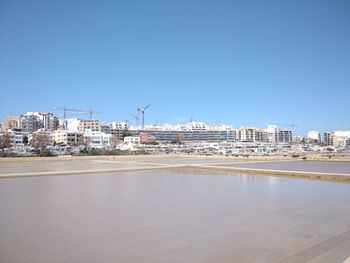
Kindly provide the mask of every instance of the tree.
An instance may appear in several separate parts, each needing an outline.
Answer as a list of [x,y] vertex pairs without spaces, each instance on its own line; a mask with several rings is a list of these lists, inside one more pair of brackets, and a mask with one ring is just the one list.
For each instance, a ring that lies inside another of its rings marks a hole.
[[28,138],[29,137],[25,136],[23,138],[23,143],[24,145],[28,145]]
[[0,136],[0,149],[3,150],[6,148],[10,148],[11,146],[11,135],[9,133],[5,133],[1,135]]
[[117,145],[121,144],[122,142],[117,136],[113,135],[111,138],[111,145],[113,149],[115,149]]
[[84,136],[80,136],[78,140],[77,144],[80,145],[84,146],[85,151],[86,150],[90,147],[91,139],[90,137]]
[[48,134],[43,132],[39,133],[36,133],[32,135],[32,138],[30,142],[30,146],[31,146],[40,151],[40,154],[43,150],[47,149],[46,148],[50,143],[50,139]]

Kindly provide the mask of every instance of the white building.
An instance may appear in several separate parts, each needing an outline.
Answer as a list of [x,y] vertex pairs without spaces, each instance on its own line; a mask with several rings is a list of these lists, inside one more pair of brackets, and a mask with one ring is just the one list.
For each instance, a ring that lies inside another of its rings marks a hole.
[[343,147],[347,146],[347,140],[350,139],[350,131],[336,131],[334,132],[333,143],[335,147]]
[[251,128],[247,127],[249,128],[241,128],[237,130],[236,135],[236,140],[240,142],[267,142],[268,140],[268,138],[267,133],[265,129],[257,128]]
[[287,143],[292,141],[293,139],[293,135],[291,130],[289,129],[284,129],[280,128],[276,125],[268,125],[268,127],[269,128],[265,129],[267,133],[267,138],[268,142],[275,143]]
[[83,134],[75,131],[63,130],[57,130],[52,133],[52,138],[53,142],[57,144],[74,145],[78,145],[79,140],[82,135]]
[[278,126],[276,125],[268,125],[268,128],[266,129],[268,141],[274,143],[278,142]]
[[78,129],[80,124],[80,120],[76,118],[70,118],[68,119],[67,120],[67,130],[74,132],[78,132]]
[[25,143],[24,139],[26,136],[27,140],[27,144],[28,142],[28,133],[24,132],[21,129],[15,128],[11,129],[10,129],[7,131],[10,135],[10,141],[11,147],[19,146],[23,146]]
[[140,136],[128,136],[124,137],[124,142],[128,144],[140,144]]
[[317,142],[321,142],[321,133],[317,131],[309,131],[307,135],[308,140],[310,141]]
[[103,132],[97,131],[93,131],[88,129],[87,128],[83,134],[83,136],[89,138],[90,140],[90,147],[95,148],[99,148],[110,147],[111,145],[112,136],[111,134],[107,134]]
[[130,126],[128,122],[111,122],[109,125],[111,130],[126,130],[130,128]]
[[26,112],[26,113],[20,116],[20,128],[21,128],[25,131],[30,133],[42,128],[48,131],[51,131],[57,129],[59,125],[59,121],[57,117],[54,114],[46,112]]

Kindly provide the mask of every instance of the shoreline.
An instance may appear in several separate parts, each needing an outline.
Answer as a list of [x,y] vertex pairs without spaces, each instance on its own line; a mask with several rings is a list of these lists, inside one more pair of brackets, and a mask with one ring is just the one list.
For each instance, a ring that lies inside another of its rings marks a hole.
[[[293,178],[314,180],[345,183],[350,183],[350,174],[342,173],[315,172],[309,171],[279,170],[274,169],[256,168],[239,167],[219,165],[205,163],[201,164],[186,164],[146,163],[145,160],[151,160],[156,158],[161,159],[169,159],[170,156],[166,155],[159,158],[161,156],[103,156],[103,159],[99,156],[69,157],[65,158],[59,157],[49,157],[25,158],[21,159],[15,158],[8,162],[0,161],[0,165],[8,163],[13,165],[14,162],[25,163],[30,160],[34,166],[38,162],[43,163],[43,160],[50,160],[66,162],[73,161],[99,161],[139,161],[142,166],[126,167],[87,169],[52,171],[7,173],[0,174],[0,179],[10,179],[31,177],[54,176],[62,176],[91,174],[114,173],[140,171],[175,169],[189,170],[190,169],[212,171],[220,172],[225,171],[235,173],[259,176],[273,176],[289,178]],[[171,159],[186,160],[191,159],[224,160],[229,161],[231,158],[222,157],[224,158],[206,158],[187,156],[175,158],[173,155]],[[297,160],[293,159],[289,160],[260,160],[257,162],[269,162],[308,161],[302,160]],[[255,162],[252,160],[250,161],[246,161],[247,164]]]
[[256,155],[242,156],[233,156],[213,155],[205,156],[207,155],[183,154],[158,154],[156,155],[118,155],[76,156],[69,155],[45,157],[35,156],[6,157],[0,157],[0,164],[4,162],[31,161],[53,160],[57,161],[78,160],[111,160],[122,159],[120,160],[131,159],[135,160],[140,159],[158,159],[156,158],[165,159],[204,159],[209,160],[248,161],[246,162],[253,161],[302,161],[309,162],[307,161],[326,162],[350,162],[350,155],[333,155],[313,154],[301,155],[298,157],[294,157],[291,155],[276,155],[260,156]]

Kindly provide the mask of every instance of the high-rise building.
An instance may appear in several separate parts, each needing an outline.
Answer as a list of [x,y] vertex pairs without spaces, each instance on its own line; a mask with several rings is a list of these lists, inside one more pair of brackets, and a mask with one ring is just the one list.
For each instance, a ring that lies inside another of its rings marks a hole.
[[242,142],[267,142],[268,140],[267,132],[263,129],[257,128],[241,128],[239,129],[238,129],[236,134],[237,138],[237,141]]
[[278,126],[276,125],[268,125],[268,128],[266,129],[267,133],[268,141],[272,143],[277,143],[278,141]]
[[278,137],[277,135],[278,141],[276,142],[281,143],[287,143],[292,142],[293,138],[292,135],[292,131],[288,129],[279,129],[278,132]]
[[28,133],[32,133],[42,128],[44,128],[43,124],[41,121],[39,116],[35,115],[21,115],[20,120],[20,127],[23,131]]
[[268,141],[272,143],[287,143],[292,141],[293,139],[293,135],[291,130],[289,129],[284,129],[280,128],[276,125],[268,125],[268,128],[266,129]]
[[50,113],[39,113],[39,116],[41,116],[41,121],[43,122],[43,126],[45,130],[52,131],[57,129],[59,125],[59,121],[58,119],[54,114]]
[[20,127],[21,127],[23,131],[31,133],[38,130],[39,129],[44,129],[48,131],[52,131],[57,129],[59,125],[59,121],[57,117],[53,114],[52,113],[34,112],[28,112],[20,116]]
[[323,135],[323,141],[326,145],[330,146],[334,146],[334,133],[332,132],[324,132]]

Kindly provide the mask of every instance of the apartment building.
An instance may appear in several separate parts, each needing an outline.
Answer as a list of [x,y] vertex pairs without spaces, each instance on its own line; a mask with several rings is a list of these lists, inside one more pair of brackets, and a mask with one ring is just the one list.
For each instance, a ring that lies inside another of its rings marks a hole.
[[87,130],[94,132],[101,132],[101,121],[97,120],[80,120],[79,123],[78,128],[78,132],[84,133]]
[[60,144],[71,145],[78,145],[80,139],[82,135],[83,134],[75,131],[63,130],[57,130],[52,133],[52,139],[55,144]]
[[86,129],[84,133],[83,132],[83,136],[89,138],[91,148],[100,148],[109,147],[111,146],[112,136],[111,134],[107,134],[103,132],[90,130],[91,129]]
[[19,127],[20,122],[19,117],[18,117],[11,116],[7,117],[3,120],[2,127],[3,130],[6,131],[10,129],[16,128],[20,128]]
[[13,129],[8,129],[7,131],[10,136],[10,141],[11,147],[22,146],[28,143],[28,133],[22,131],[22,129],[18,128],[11,128]]
[[59,121],[57,117],[53,114],[52,113],[34,112],[28,112],[20,116],[20,128],[26,132],[32,133],[40,129],[44,129],[47,131],[52,131],[57,129],[59,125]]
[[126,122],[113,122],[109,124],[110,132],[114,137],[120,140],[124,140],[122,139],[127,136],[131,136],[131,132],[129,131],[130,127],[130,125]]
[[273,143],[285,143],[292,142],[293,138],[293,135],[291,130],[289,129],[284,129],[280,128],[276,125],[268,125],[268,128],[266,129],[267,137],[267,141]]
[[242,142],[267,142],[268,140],[268,134],[264,129],[258,128],[240,128],[239,130],[238,128],[236,135],[237,141]]
[[48,131],[52,131],[58,129],[59,125],[59,121],[58,117],[51,113],[40,113],[42,124],[43,122],[43,128]]
[[32,133],[44,127],[42,121],[41,123],[40,117],[36,115],[31,115],[27,114],[25,115],[21,115],[20,120],[20,127],[23,131],[28,133]]
[[334,146],[334,133],[332,132],[324,132],[323,135],[323,141],[326,145],[330,146]]
[[280,143],[287,143],[292,142],[293,138],[292,133],[292,131],[288,129],[278,129],[277,142]]
[[334,131],[333,143],[335,147],[343,147],[347,146],[347,140],[350,139],[350,131]]

